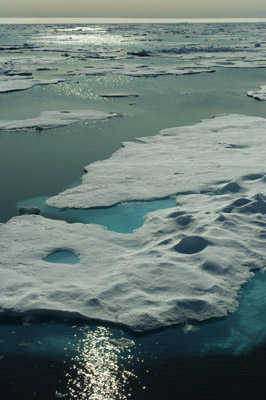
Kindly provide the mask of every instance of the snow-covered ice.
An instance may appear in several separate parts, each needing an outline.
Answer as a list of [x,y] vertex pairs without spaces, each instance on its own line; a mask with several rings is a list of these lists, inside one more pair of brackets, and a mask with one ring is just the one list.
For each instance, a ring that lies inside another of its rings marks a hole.
[[119,116],[121,114],[113,113],[106,113],[101,111],[91,110],[67,110],[63,111],[45,111],[41,113],[39,117],[30,119],[0,122],[0,131],[11,131],[25,130],[33,128],[46,129],[53,128],[61,126],[66,126],[80,121],[93,120],[99,120],[106,119]]
[[183,75],[203,73],[209,73],[214,71],[212,69],[199,67],[199,66],[188,68],[169,67],[148,65],[136,64],[125,64],[105,63],[101,63],[101,64],[86,66],[80,69],[73,71],[69,71],[69,75],[82,75],[80,74],[89,75],[105,75],[111,73],[117,75],[121,75],[137,77],[154,77],[168,75]]
[[18,76],[20,75],[16,76],[0,75],[0,93],[4,93],[8,92],[24,90],[31,88],[37,85],[43,85],[56,84],[65,80],[63,79],[54,79],[44,80],[34,79],[31,77],[24,76],[24,77]]
[[[266,203],[264,195],[251,195],[255,188],[266,185],[264,177],[257,181],[244,179],[242,193],[230,193],[217,195],[203,194],[179,195],[179,206],[169,209],[161,210],[148,214],[145,225],[130,235],[111,232],[98,225],[72,224],[31,215],[14,218],[1,226],[1,286],[0,303],[3,311],[8,313],[39,314],[61,311],[63,315],[78,316],[109,321],[125,325],[137,331],[144,331],[191,320],[201,321],[213,317],[220,317],[236,310],[238,293],[242,285],[252,277],[254,268],[263,268],[265,264],[265,223]],[[61,250],[71,251],[80,258],[76,265],[48,263],[46,256]]]
[[256,99],[259,100],[265,101],[266,99],[266,86],[262,86],[261,85],[260,90],[256,91],[249,91],[248,90],[247,95]]
[[[175,193],[178,206],[149,213],[143,226],[131,234],[110,232],[99,225],[71,224],[34,215],[16,217],[0,227],[1,258],[0,263],[1,276],[0,305],[3,313],[48,314],[60,312],[64,315],[103,320],[125,325],[136,331],[144,331],[194,320],[201,321],[214,317],[221,317],[235,311],[238,305],[237,298],[241,286],[253,276],[253,270],[265,268],[266,187],[264,150],[266,119],[231,114],[207,120],[196,125],[163,130],[160,135],[141,139],[140,143],[128,143],[108,160],[94,163],[88,169],[89,183],[68,190],[48,203],[62,204],[66,207],[81,204],[85,207],[99,203],[103,205],[139,198],[163,197]],[[70,251],[80,259],[75,265],[47,262],[47,255],[62,251]]]
[[156,136],[143,138],[139,141],[123,143],[123,147],[113,154],[109,159],[96,162],[84,168],[87,172],[83,177],[81,185],[68,189],[47,201],[48,205],[60,208],[83,208],[109,206],[126,201],[137,200],[147,200],[165,197],[179,193],[190,192],[198,192],[206,189],[206,186],[222,180],[230,181],[237,180],[243,175],[261,172],[265,173],[266,119],[258,117],[250,117],[242,115],[224,115],[209,120],[205,120],[193,126],[188,126],[166,129]]

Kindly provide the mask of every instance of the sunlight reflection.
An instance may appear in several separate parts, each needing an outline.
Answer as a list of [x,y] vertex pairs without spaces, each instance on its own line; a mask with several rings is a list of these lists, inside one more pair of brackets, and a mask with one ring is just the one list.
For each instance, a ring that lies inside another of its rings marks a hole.
[[129,379],[135,377],[133,371],[129,371],[130,365],[133,357],[130,349],[135,343],[125,338],[117,339],[112,339],[112,335],[107,327],[98,327],[94,332],[87,328],[83,328],[84,338],[80,340],[77,349],[78,353],[73,359],[74,363],[69,374],[67,374],[68,382],[68,399],[113,400],[125,400],[131,395],[127,393],[126,389]]
[[48,45],[54,44],[62,44],[62,43],[71,45],[75,44],[80,46],[84,45],[99,46],[103,46],[107,47],[111,45],[120,46],[124,41],[124,37],[121,35],[113,35],[103,32],[98,32],[94,33],[90,32],[77,33],[75,30],[71,32],[67,32],[61,35],[57,34],[56,38],[54,34],[50,35],[38,35],[38,38],[34,38],[36,43],[44,43]]

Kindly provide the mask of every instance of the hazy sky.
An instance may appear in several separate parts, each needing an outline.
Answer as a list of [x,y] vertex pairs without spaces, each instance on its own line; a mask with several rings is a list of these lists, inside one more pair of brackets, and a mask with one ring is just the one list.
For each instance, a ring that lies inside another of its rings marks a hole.
[[0,17],[85,17],[125,17],[168,18],[177,18],[226,17],[231,18],[238,17],[258,17],[262,18],[266,17],[266,0],[162,0],[64,0],[0,0]]

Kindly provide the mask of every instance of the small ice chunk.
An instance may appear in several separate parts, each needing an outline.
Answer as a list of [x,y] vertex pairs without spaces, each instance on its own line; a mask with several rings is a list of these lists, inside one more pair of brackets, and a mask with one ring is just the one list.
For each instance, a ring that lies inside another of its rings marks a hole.
[[265,101],[266,99],[266,86],[262,86],[261,85],[260,90],[256,91],[249,91],[248,90],[247,95],[256,99],[257,100]]
[[135,345],[134,341],[127,338],[121,338],[119,339],[110,339],[110,343],[111,343],[117,346],[124,347],[130,347],[135,346]]
[[133,97],[138,97],[140,96],[136,94],[120,93],[110,93],[106,94],[102,94],[99,96],[106,98],[116,98]]

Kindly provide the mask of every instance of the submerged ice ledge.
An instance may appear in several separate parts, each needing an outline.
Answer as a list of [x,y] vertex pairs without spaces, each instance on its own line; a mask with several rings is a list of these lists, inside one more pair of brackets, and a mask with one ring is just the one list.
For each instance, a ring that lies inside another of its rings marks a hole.
[[66,111],[45,111],[41,113],[39,117],[29,119],[4,122],[0,121],[0,131],[7,131],[11,132],[15,131],[31,129],[31,128],[44,129],[55,128],[55,127],[71,125],[80,121],[93,120],[101,120],[110,118],[120,116],[120,114],[114,113],[106,113],[101,111],[89,110],[68,110]]
[[[264,149],[266,120],[261,118],[231,115],[217,117],[192,126],[163,130],[160,135],[143,139],[144,144],[129,143],[107,160],[95,163],[88,167],[90,180],[95,183],[76,187],[49,201],[58,203],[61,198],[69,205],[75,197],[79,204],[83,204],[118,202],[125,198],[158,197],[163,193],[178,193],[178,206],[149,213],[143,226],[130,235],[107,231],[101,226],[52,220],[36,215],[16,217],[0,227],[1,261],[0,305],[3,315],[10,312],[24,314],[50,312],[59,312],[126,325],[136,331],[144,331],[194,320],[201,321],[214,317],[223,317],[236,310],[238,293],[242,285],[253,276],[253,270],[265,268],[266,202],[265,190],[266,186]],[[49,254],[61,251],[69,251],[77,255],[79,261],[74,265],[44,261]]]

